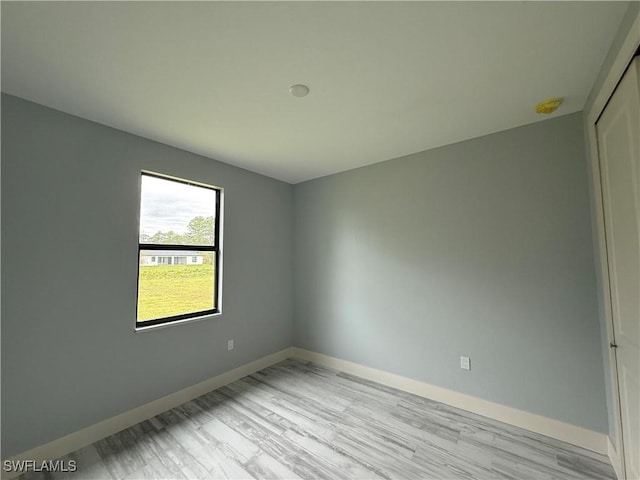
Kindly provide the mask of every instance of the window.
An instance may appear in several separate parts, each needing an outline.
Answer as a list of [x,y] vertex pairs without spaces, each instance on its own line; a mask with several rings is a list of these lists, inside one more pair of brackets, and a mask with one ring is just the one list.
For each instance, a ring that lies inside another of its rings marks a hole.
[[185,180],[170,178],[161,175],[143,172],[141,178],[140,224],[136,328],[140,328],[200,317],[220,312],[220,225],[221,189]]
[[167,257],[162,256],[158,257],[158,264],[163,265],[170,265],[172,262],[172,257]]

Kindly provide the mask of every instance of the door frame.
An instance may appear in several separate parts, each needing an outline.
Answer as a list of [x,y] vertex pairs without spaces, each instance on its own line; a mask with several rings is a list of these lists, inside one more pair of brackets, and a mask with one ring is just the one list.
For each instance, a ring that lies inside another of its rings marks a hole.
[[609,271],[606,250],[606,242],[604,222],[604,214],[596,124],[608,101],[640,46],[640,12],[638,12],[629,31],[615,57],[614,61],[585,118],[587,139],[590,156],[590,163],[595,210],[594,214],[598,248],[596,260],[599,264],[602,279],[600,293],[603,300],[606,328],[606,337],[602,346],[608,351],[610,377],[612,381],[610,401],[614,409],[614,417],[616,422],[613,440],[610,432],[608,436],[608,454],[618,479],[625,479],[624,458],[622,451],[621,416],[619,390],[615,350],[608,347],[613,341],[613,325]]

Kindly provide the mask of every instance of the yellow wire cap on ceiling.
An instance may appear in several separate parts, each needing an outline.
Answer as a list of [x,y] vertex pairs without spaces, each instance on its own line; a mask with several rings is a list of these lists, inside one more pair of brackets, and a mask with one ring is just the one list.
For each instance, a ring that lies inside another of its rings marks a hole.
[[536,113],[541,114],[550,114],[554,112],[563,102],[563,98],[552,98],[543,101],[539,103],[536,107]]

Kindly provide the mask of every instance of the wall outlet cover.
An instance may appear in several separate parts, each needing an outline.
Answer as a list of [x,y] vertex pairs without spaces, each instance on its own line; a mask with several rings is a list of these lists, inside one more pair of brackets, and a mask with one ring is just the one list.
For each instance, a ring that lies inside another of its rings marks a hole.
[[461,368],[466,370],[470,370],[470,358],[465,356],[461,356],[460,359],[460,366]]

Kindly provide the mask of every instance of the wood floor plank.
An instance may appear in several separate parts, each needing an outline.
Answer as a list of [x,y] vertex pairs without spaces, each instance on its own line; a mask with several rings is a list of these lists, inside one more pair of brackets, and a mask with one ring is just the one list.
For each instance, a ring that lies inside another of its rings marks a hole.
[[77,461],[78,469],[75,473],[30,472],[22,476],[22,480],[43,479],[66,480],[77,479],[299,479],[512,479],[523,480],[586,479],[608,480],[616,478],[607,458],[597,453],[367,380],[311,363],[289,359],[209,393],[62,458]]

